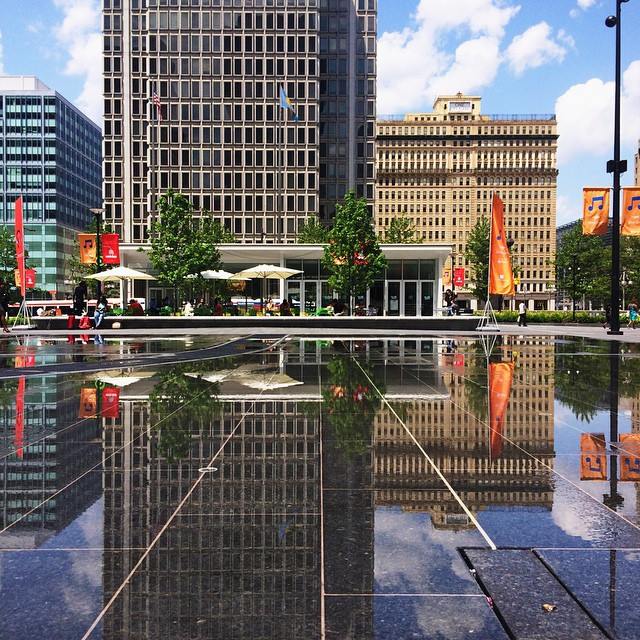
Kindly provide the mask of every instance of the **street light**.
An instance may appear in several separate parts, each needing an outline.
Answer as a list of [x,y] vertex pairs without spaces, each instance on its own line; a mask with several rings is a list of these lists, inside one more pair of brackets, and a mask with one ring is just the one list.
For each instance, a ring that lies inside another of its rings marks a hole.
[[615,96],[614,119],[614,159],[607,162],[607,173],[613,173],[612,267],[611,272],[611,307],[612,311],[610,329],[608,333],[612,335],[621,335],[619,318],[620,300],[620,177],[627,169],[627,162],[620,159],[621,119],[621,30],[622,4],[630,0],[616,0],[616,15],[606,17],[605,26],[616,29],[615,56]]
[[[101,260],[101,227],[102,215],[105,209],[99,208],[91,208],[90,210],[96,220],[96,260],[97,272],[100,272],[102,267]],[[99,299],[102,292],[100,281],[96,281],[96,289],[97,293],[96,302],[96,307],[99,303]]]

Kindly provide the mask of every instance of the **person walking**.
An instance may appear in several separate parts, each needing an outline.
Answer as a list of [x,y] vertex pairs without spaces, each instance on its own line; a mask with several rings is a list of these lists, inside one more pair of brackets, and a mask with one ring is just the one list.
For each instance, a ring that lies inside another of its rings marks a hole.
[[4,279],[0,279],[0,325],[2,326],[3,332],[8,333],[10,332],[7,321],[7,318],[9,314],[9,306],[10,296],[8,283]]
[[605,318],[603,324],[603,328],[610,328],[611,324],[611,320],[612,316],[611,311],[611,306],[607,305],[605,309]]
[[520,301],[518,308],[518,318],[517,322],[518,326],[522,326],[527,327],[526,316],[526,306],[524,301]]
[[78,316],[82,315],[85,305],[85,301],[88,294],[88,290],[86,282],[81,281],[75,288],[73,292],[73,300],[74,314]]
[[629,321],[627,326],[633,328],[631,329],[636,329],[636,324],[638,320],[638,305],[636,300],[634,299],[629,305],[628,309],[629,313]]

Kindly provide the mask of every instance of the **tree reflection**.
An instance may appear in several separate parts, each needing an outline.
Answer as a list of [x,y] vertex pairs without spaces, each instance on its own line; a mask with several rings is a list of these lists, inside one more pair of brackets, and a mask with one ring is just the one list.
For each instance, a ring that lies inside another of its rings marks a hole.
[[186,363],[175,366],[160,374],[158,381],[149,396],[152,424],[160,424],[158,431],[158,453],[172,463],[187,458],[190,452],[192,436],[204,426],[208,426],[213,418],[219,414],[222,406],[218,398],[219,392],[219,384],[207,381],[202,376],[207,373],[224,368],[228,363],[226,359],[199,363]]
[[371,382],[384,394],[384,389],[381,383],[374,378],[373,368],[367,363],[357,361],[349,355],[336,355],[327,363],[327,385],[323,391],[323,410],[332,429],[337,445],[347,456],[352,457],[362,454],[370,447],[373,421],[380,406],[380,398]]

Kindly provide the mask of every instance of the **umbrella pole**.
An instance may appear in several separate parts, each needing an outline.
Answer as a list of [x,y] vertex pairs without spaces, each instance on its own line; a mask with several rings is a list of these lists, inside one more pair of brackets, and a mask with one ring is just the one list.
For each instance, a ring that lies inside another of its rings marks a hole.
[[264,297],[266,281],[266,277],[263,278],[263,279],[261,291],[261,311],[264,316]]

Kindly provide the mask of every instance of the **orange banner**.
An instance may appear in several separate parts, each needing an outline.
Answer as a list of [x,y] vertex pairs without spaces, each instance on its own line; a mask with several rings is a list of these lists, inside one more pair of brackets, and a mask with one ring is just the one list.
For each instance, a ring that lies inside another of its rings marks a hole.
[[490,452],[492,460],[499,457],[502,453],[503,447],[503,432],[507,407],[509,402],[513,376],[514,366],[513,362],[506,363],[489,363],[489,415],[490,437]]
[[96,416],[97,408],[97,391],[95,387],[81,388],[79,414],[79,418],[90,418]]
[[609,216],[609,206],[610,188],[583,188],[583,216],[582,231],[584,235],[603,235],[607,232]]
[[24,454],[23,446],[24,438],[24,400],[26,380],[25,376],[20,376],[16,393],[16,409],[15,432],[15,438],[16,454],[18,458],[22,459]]
[[494,194],[493,198],[491,230],[489,270],[489,294],[511,296],[515,294],[514,279],[509,249],[507,245],[504,218],[504,204],[498,195]]
[[96,264],[96,257],[97,253],[96,244],[96,234],[87,234],[79,233],[78,238],[80,249],[80,262],[83,264]]
[[621,234],[629,236],[640,236],[640,188],[625,188],[623,191],[623,200],[622,217]]
[[452,282],[452,273],[450,268],[444,268],[442,272],[442,283],[444,287],[450,287]]
[[640,433],[633,433],[629,434],[620,434],[620,480],[625,481],[640,482]]
[[581,455],[580,470],[580,479],[583,481],[596,480],[607,480],[607,468],[606,445],[604,434],[581,433],[580,448]]
[[25,263],[25,249],[24,236],[23,213],[23,199],[20,195],[15,202],[15,216],[14,220],[15,226],[15,241],[17,264],[18,271],[20,272],[20,288],[22,297],[25,297],[26,293]]

